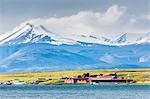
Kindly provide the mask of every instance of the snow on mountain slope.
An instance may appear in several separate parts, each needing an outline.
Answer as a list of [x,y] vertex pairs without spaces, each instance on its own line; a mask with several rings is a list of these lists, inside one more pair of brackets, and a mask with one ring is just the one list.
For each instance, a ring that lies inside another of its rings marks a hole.
[[[40,42],[39,41],[39,40],[44,39],[44,41],[40,43],[45,43],[58,44],[77,44],[78,42],[78,40],[83,41],[91,41],[95,38],[90,37],[88,37],[92,39],[87,39],[87,37],[85,37],[78,35],[74,35],[73,34],[74,38],[70,38],[72,37],[68,35],[66,36],[56,33],[51,32],[43,26],[41,25],[36,26],[29,24],[31,23],[26,23],[28,24],[20,25],[18,28],[14,29],[15,30],[11,33],[8,33],[1,35],[0,40],[0,44],[12,44],[29,43],[38,43]],[[47,39],[47,43],[45,39],[45,38],[49,39],[48,41]],[[85,38],[81,40],[80,40],[81,38]],[[50,39],[51,37],[51,41]]]
[[9,44],[9,45],[13,44],[30,43],[42,43],[57,44],[55,45],[62,44],[67,44],[71,45],[76,44],[81,44],[81,42],[89,43],[93,43],[107,45],[118,45],[116,46],[123,45],[138,44],[145,43],[149,43],[150,39],[150,35],[148,34],[143,35],[139,34],[125,33],[126,34],[118,33],[113,33],[109,36],[106,36],[106,35],[102,33],[102,34],[98,36],[94,35],[87,35],[83,33],[78,34],[72,33],[67,33],[65,34],[52,32],[48,29],[42,25],[33,25],[29,23],[24,23],[19,26],[20,27],[15,28],[12,32],[5,33],[0,35],[0,45],[5,44]]
[[139,44],[145,42],[146,43],[150,43],[150,33],[147,33],[145,34],[139,38],[138,38],[136,43]]
[[122,35],[118,38],[117,38],[115,42],[118,43],[123,43],[127,41],[127,33],[126,33]]
[[52,43],[56,44],[54,43],[59,44],[60,42],[60,44],[64,43],[68,44],[66,43],[72,43],[76,42],[70,39],[67,39],[59,36],[59,35],[53,33],[47,30],[43,26],[39,25],[41,26],[35,26],[28,23],[23,26],[21,25],[18,30],[17,28],[16,31],[12,33],[3,34],[0,38],[0,44],[13,44],[28,43]]
[[10,40],[14,39],[18,36],[25,32],[26,31],[27,32],[31,30],[32,28],[28,25],[26,26],[25,26],[19,29],[12,33],[8,33],[1,35],[0,40],[0,44],[2,44],[8,42]]

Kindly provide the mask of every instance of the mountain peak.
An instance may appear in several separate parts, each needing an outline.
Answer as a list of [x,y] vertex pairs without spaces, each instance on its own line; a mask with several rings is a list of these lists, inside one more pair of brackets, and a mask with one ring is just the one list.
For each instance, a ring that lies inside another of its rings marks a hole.
[[138,38],[136,41],[138,44],[145,42],[146,43],[150,43],[150,32],[148,33],[147,33]]
[[114,41],[117,43],[125,43],[127,40],[127,33],[125,33],[119,37]]
[[33,28],[35,26],[30,23],[26,23],[26,25],[32,27]]
[[16,30],[15,32],[9,34],[8,33],[6,37],[1,40],[0,39],[0,44],[10,44],[8,45],[14,44],[29,43],[50,43],[52,41],[51,37],[50,37],[45,33],[48,31],[44,31],[47,29],[44,29],[44,26],[35,26],[29,23],[25,23],[27,24],[21,26],[17,29]]

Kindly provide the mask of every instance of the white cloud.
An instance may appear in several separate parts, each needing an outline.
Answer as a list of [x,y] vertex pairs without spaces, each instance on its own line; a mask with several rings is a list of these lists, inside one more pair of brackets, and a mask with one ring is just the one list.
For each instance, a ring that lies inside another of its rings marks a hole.
[[33,23],[31,24],[43,25],[49,29],[49,30],[57,33],[61,33],[67,35],[72,34],[70,33],[77,34],[92,35],[101,35],[101,33],[108,33],[106,34],[113,33],[125,32],[136,33],[140,33],[140,32],[144,33],[148,31],[149,31],[149,29],[143,30],[145,29],[137,27],[135,26],[137,25],[132,23],[136,23],[137,20],[135,19],[128,18],[126,14],[127,8],[125,7],[120,6],[116,5],[112,5],[112,6],[108,8],[105,12],[100,12],[86,11],[82,11],[76,14],[70,16],[62,17],[53,17],[42,19],[33,19],[27,22]]
[[104,24],[111,25],[118,21],[124,13],[126,9],[126,7],[120,7],[116,5],[112,6],[105,12],[107,13],[104,13],[104,14],[100,20],[100,22]]
[[[146,14],[138,16],[132,16],[130,19],[130,23],[135,24],[139,21],[149,21],[150,22],[150,13],[149,13],[147,14]],[[150,25],[150,23],[148,24]]]

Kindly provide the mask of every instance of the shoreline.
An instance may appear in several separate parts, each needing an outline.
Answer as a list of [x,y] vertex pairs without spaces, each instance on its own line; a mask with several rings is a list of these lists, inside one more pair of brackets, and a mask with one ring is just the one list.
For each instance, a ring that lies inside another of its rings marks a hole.
[[12,84],[14,85],[0,85],[0,87],[3,86],[93,86],[106,85],[110,86],[109,85],[111,86],[112,85],[116,85],[116,86],[120,85],[124,85],[125,86],[130,85],[128,86],[132,85],[135,86],[133,85],[137,86],[136,85],[142,86],[145,85],[150,86],[150,84],[50,84],[46,85],[42,84],[28,84],[18,85]]
[[[62,78],[69,77],[73,77],[84,74],[85,73],[90,73],[92,75],[96,75],[101,73],[105,75],[107,75],[113,73],[117,73],[119,77],[120,76],[124,77],[126,79],[132,79],[136,82],[132,83],[129,84],[136,84],[149,85],[150,83],[150,68],[145,69],[145,68],[136,69],[132,68],[133,69],[117,69],[101,70],[80,70],[60,71],[44,72],[33,72],[21,73],[5,74],[0,74],[0,82],[7,81],[12,81],[17,80],[22,81],[26,84],[30,84],[31,81],[34,81],[38,79],[42,79],[43,81],[37,84],[42,85],[57,85],[64,84],[63,80],[62,79]],[[113,83],[109,83],[107,84],[111,84]],[[126,83],[124,84],[128,84],[130,83]],[[120,82],[119,84],[121,84]],[[66,83],[65,85],[67,85]]]

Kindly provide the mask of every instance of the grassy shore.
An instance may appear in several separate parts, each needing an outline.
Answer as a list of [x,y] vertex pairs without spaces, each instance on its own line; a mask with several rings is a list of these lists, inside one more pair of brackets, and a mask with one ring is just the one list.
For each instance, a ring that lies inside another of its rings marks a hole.
[[4,74],[0,74],[0,81],[5,81],[17,79],[24,81],[28,83],[29,81],[36,80],[38,78],[47,78],[47,79],[51,78],[52,80],[44,82],[39,83],[41,84],[60,84],[64,82],[60,79],[63,77],[71,77],[79,75],[82,75],[84,73],[89,73],[93,75],[95,74],[99,74],[101,73],[105,75],[112,73],[117,73],[117,75],[122,76],[127,79],[132,79],[134,80],[136,84],[150,84],[150,68],[148,69],[118,69],[102,70],[78,70],[62,71],[58,71],[42,72],[32,72],[20,73]]

